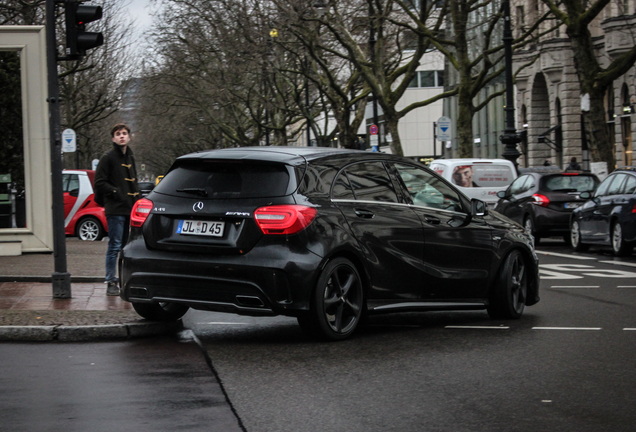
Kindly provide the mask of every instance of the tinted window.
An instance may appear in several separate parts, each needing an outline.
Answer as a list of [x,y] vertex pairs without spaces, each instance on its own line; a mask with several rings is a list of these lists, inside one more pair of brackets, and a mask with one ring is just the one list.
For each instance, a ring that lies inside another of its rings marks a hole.
[[620,194],[626,175],[624,174],[617,174],[612,182],[609,187],[607,193],[607,195],[613,195]]
[[63,192],[79,191],[79,180],[78,175],[70,174],[63,174]]
[[398,202],[397,196],[384,165],[380,162],[367,162],[353,165],[346,169],[347,177],[353,190],[356,200],[391,202]]
[[283,196],[287,192],[289,181],[289,173],[284,165],[246,162],[216,161],[202,161],[184,161],[178,166],[170,171],[153,190],[160,193],[180,196],[223,199],[228,198],[250,198]]
[[591,191],[595,189],[597,181],[594,176],[578,175],[564,175],[562,176],[552,176],[546,178],[543,189],[547,191],[576,192]]
[[348,179],[346,174],[347,173],[343,171],[337,178],[334,183],[333,192],[333,199],[354,199],[354,195]]
[[414,204],[419,206],[458,211],[462,208],[460,199],[457,193],[448,185],[443,181],[430,173],[418,167],[400,164],[396,164],[396,168]]
[[635,176],[627,175],[627,180],[625,184],[625,189],[624,193],[627,194],[634,194],[636,190],[636,178]]
[[603,180],[596,191],[594,195],[596,197],[605,195],[608,188],[610,184],[613,180],[615,176],[610,176]]
[[529,188],[529,186],[532,182],[532,178],[529,176],[522,176],[513,182],[510,187],[510,194],[518,194],[527,191]]

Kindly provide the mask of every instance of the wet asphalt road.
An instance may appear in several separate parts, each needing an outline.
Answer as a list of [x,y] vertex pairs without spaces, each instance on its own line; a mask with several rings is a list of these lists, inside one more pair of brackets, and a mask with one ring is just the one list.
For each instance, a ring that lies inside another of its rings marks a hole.
[[594,252],[578,258],[554,255],[571,253],[568,249],[544,245],[549,254],[540,256],[545,269],[540,304],[527,309],[520,321],[493,321],[483,312],[405,314],[371,318],[369,327],[352,340],[338,343],[317,343],[304,336],[293,318],[254,318],[195,311],[187,313],[185,323],[202,341],[237,413],[248,432],[293,431],[453,431],[633,431],[636,420],[636,362],[636,259],[630,257],[631,265],[618,265],[606,254]]
[[175,431],[179,430],[233,432],[242,430],[201,350],[194,342],[170,337],[159,337],[121,342],[86,343],[0,343],[0,431],[12,432],[55,431],[65,432],[130,431]]

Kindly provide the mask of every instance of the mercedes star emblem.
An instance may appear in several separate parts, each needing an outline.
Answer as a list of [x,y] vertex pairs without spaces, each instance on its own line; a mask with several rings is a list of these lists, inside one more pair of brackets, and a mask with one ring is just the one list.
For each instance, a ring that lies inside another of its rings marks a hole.
[[201,201],[197,202],[193,205],[193,209],[196,213],[197,212],[203,209],[204,205],[205,204]]

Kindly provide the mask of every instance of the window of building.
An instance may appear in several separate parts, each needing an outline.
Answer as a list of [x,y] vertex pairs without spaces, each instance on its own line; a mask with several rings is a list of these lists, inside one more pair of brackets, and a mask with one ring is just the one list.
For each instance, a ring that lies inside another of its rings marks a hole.
[[436,71],[419,71],[409,84],[408,88],[419,88],[440,87],[444,86],[444,70],[438,70]]

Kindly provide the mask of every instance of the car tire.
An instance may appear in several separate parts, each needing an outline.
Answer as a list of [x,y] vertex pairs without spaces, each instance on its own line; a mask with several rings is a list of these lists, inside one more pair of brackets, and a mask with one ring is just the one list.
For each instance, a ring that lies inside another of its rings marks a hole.
[[351,336],[359,325],[361,321],[364,308],[364,292],[361,278],[355,265],[345,258],[336,258],[328,263],[320,274],[313,296],[310,313],[298,316],[299,324],[304,331],[318,338],[332,341],[343,340]]
[[540,239],[537,235],[535,229],[534,223],[532,218],[530,215],[526,215],[524,219],[524,227],[527,232],[533,236],[534,240],[534,245],[536,246],[540,243]]
[[76,235],[80,240],[87,241],[97,241],[101,240],[104,236],[104,229],[101,224],[99,220],[93,217],[86,217],[79,222],[76,228]]
[[586,251],[589,247],[589,245],[583,244],[581,240],[581,236],[580,227],[578,221],[573,220],[571,224],[570,237],[570,242],[572,247],[575,251],[580,252]]
[[528,287],[528,272],[525,258],[519,250],[514,250],[509,253],[504,262],[493,290],[491,293],[487,310],[491,318],[496,319],[516,319],[520,318],[524,310],[527,297]]
[[626,242],[623,236],[621,224],[617,221],[613,221],[611,228],[611,237],[610,237],[613,254],[616,256],[625,256],[631,254],[633,248],[633,244]]
[[133,302],[132,305],[137,313],[144,318],[151,321],[168,322],[174,322],[180,319],[189,309],[189,307],[184,305],[166,302],[154,303],[141,303]]

